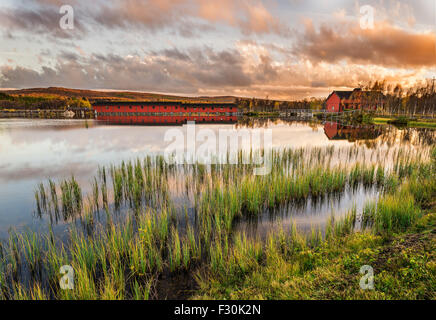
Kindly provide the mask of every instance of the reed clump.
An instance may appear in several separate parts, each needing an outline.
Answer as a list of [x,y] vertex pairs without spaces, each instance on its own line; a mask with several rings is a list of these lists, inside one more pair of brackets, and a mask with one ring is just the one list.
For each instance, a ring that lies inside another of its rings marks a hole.
[[[255,152],[239,152],[234,156],[240,161],[237,165],[214,164],[168,165],[161,156],[139,159],[106,169],[102,166],[91,183],[90,194],[84,197],[78,181],[73,177],[57,184],[50,179],[47,188],[42,183],[36,188],[35,197],[38,215],[53,214],[56,222],[61,211],[63,220],[69,223],[69,237],[65,240],[57,239],[51,231],[43,237],[31,232],[23,234],[11,232],[8,243],[0,248],[0,297],[5,299],[24,298],[75,299],[140,299],[158,297],[157,283],[164,275],[174,277],[189,274],[199,279],[200,289],[207,287],[206,280],[212,277],[225,286],[239,283],[249,275],[256,279],[256,272],[269,265],[281,275],[289,274],[298,276],[316,269],[321,264],[320,255],[357,233],[359,222],[366,237],[401,232],[413,226],[434,197],[434,164],[429,163],[430,153],[417,155],[406,151],[393,151],[391,167],[381,163],[364,163],[367,156],[359,147],[344,149],[330,147],[275,150],[271,152],[272,173],[264,176],[253,176]],[[332,216],[323,229],[315,227],[308,233],[300,233],[294,224],[269,235],[264,239],[250,236],[243,232],[235,232],[235,225],[241,220],[256,219],[281,207],[291,206],[331,195],[339,195],[348,189],[358,187],[368,188],[377,187],[381,195],[377,202],[369,203],[360,214],[355,207],[341,219]],[[73,290],[61,290],[59,284],[59,269],[64,265],[70,265],[74,271],[75,286]],[[197,273],[206,270],[206,279]],[[182,206],[175,200],[182,199]]]

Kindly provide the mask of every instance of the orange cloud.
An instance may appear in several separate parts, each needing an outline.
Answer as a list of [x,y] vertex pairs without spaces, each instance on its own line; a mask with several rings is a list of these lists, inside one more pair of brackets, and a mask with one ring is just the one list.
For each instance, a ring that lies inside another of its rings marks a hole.
[[125,27],[129,25],[141,25],[152,29],[161,28],[178,23],[185,23],[187,19],[194,18],[199,18],[212,23],[223,23],[239,29],[245,34],[258,33],[258,34],[267,33],[288,34],[288,28],[270,13],[260,0],[255,1],[243,0],[222,0],[218,1],[202,0],[150,0],[146,2],[139,0],[115,0],[104,7],[96,17],[96,20],[101,24],[111,27]]
[[336,63],[344,60],[352,63],[376,65],[380,65],[385,67],[404,68],[431,67],[436,65],[436,37],[434,33],[420,33],[408,31],[398,28],[386,23],[380,23],[376,24],[374,29],[363,30],[357,27],[351,27],[347,28],[342,25],[340,30],[323,24],[317,31],[311,23],[307,23],[305,31],[299,38],[295,46],[295,53],[308,59],[314,62],[321,62]]

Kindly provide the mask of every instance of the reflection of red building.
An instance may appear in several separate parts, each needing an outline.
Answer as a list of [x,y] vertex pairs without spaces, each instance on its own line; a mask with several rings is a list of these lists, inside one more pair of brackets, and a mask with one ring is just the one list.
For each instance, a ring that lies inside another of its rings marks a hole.
[[347,140],[351,142],[358,140],[368,140],[375,139],[382,134],[382,129],[377,126],[345,126],[340,124],[336,122],[326,122],[324,126],[324,132],[329,140]]
[[377,91],[363,91],[358,88],[351,91],[333,91],[328,97],[326,101],[326,110],[329,112],[342,112],[347,109],[367,109],[374,110],[378,107],[382,106],[384,97],[382,93]]
[[212,123],[235,122],[237,119],[237,108],[235,104],[226,103],[202,104],[185,103],[175,102],[110,102],[106,101],[97,103],[93,105],[98,120],[114,123],[123,124],[182,124],[188,121],[194,121],[204,123]]

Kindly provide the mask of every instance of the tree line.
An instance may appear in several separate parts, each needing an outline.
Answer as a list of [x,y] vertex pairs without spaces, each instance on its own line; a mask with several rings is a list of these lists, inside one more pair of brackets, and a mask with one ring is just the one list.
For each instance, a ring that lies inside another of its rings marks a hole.
[[66,110],[70,108],[83,108],[92,109],[91,104],[86,97],[81,98],[73,97],[59,97],[41,96],[19,95],[10,95],[6,93],[0,92],[0,110],[4,109],[15,110]]
[[[436,115],[436,88],[434,80],[426,80],[412,87],[404,88],[399,84],[392,84],[385,81],[379,81],[369,82],[359,86],[363,93],[359,95],[360,103],[363,108],[367,106],[377,106],[377,112],[388,114],[396,114],[412,116],[427,115]],[[86,108],[91,109],[91,104],[87,97],[32,96],[33,95],[11,95],[4,92],[0,92],[0,109],[29,110],[66,110],[69,108]],[[246,112],[278,112],[293,109],[305,109],[320,110],[325,109],[326,98],[317,98],[313,97],[300,100],[288,101],[272,100],[267,98],[263,99],[253,98],[236,98],[235,102],[240,109]]]
[[427,115],[436,115],[436,89],[434,80],[427,80],[409,88],[404,88],[399,84],[390,84],[385,81],[378,81],[370,82],[363,86],[361,86],[362,90],[370,92],[370,94],[366,95],[363,102],[367,104],[375,104],[380,97],[379,93],[383,93],[383,103],[377,107],[377,111],[389,114],[400,114],[412,116]]
[[[381,113],[392,114],[400,114],[412,116],[427,115],[436,115],[436,88],[434,80],[427,80],[409,88],[404,88],[399,84],[392,84],[385,81],[376,81],[358,85],[362,92],[358,96],[360,100],[360,104],[364,109],[373,106],[377,106],[377,111]],[[282,101],[266,99],[248,98],[236,98],[235,102],[243,111],[250,112],[278,112],[291,109],[305,109],[320,110],[325,109],[326,98],[317,98],[314,97],[306,99],[293,101]]]
[[324,106],[325,99],[311,97],[313,98],[293,101],[283,101],[266,99],[248,98],[236,98],[235,102],[239,108],[246,112],[278,112],[291,109],[308,109],[321,110]]

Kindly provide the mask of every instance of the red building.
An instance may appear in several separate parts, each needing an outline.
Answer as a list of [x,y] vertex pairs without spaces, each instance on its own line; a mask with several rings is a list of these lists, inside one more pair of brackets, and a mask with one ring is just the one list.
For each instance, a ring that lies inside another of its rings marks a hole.
[[218,122],[235,122],[237,119],[237,114],[238,110],[236,104],[228,103],[192,103],[170,102],[121,102],[101,101],[92,105],[95,111],[97,120],[115,123],[136,124],[182,124],[191,121],[211,123]]
[[374,110],[383,105],[384,96],[381,92],[375,91],[363,91],[358,88],[351,91],[333,91],[328,97],[326,101],[326,110],[329,112],[342,112],[345,110],[363,109],[367,109]]
[[380,136],[383,132],[382,127],[373,125],[371,126],[366,125],[364,126],[348,126],[340,124],[336,122],[326,122],[324,125],[324,132],[329,140],[347,140],[350,142],[354,142],[358,140],[371,140],[375,139]]

